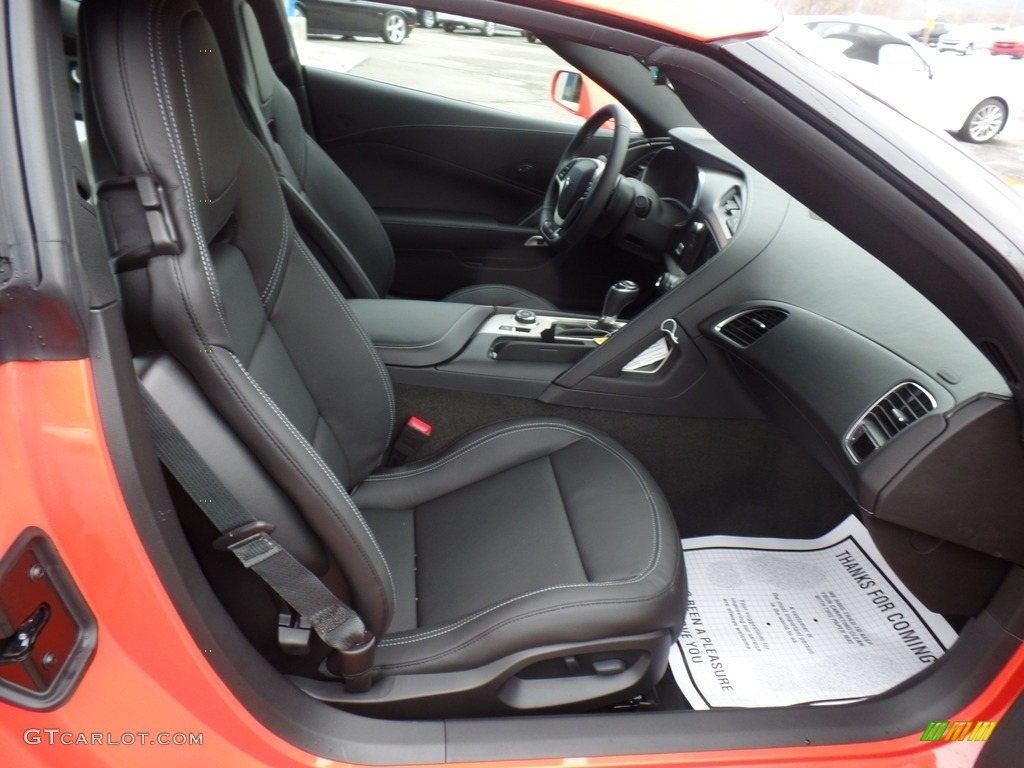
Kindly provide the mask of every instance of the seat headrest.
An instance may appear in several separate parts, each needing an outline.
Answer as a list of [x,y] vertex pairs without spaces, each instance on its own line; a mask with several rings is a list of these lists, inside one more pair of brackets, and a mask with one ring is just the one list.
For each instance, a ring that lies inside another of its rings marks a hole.
[[80,13],[80,29],[88,120],[94,144],[98,137],[104,145],[94,150],[108,161],[98,165],[117,175],[149,174],[157,178],[172,201],[172,209],[183,212],[191,221],[175,222],[180,227],[196,224],[206,242],[222,229],[234,210],[238,192],[236,186],[245,129],[238,115],[214,33],[194,0],[85,0]]

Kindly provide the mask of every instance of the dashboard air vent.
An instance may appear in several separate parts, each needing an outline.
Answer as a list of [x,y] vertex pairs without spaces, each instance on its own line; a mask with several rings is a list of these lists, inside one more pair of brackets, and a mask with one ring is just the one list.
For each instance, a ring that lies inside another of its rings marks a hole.
[[902,431],[937,407],[934,397],[918,383],[908,381],[898,385],[881,398],[858,419],[848,433],[844,441],[847,452],[855,464],[859,463]]
[[624,174],[625,176],[639,179],[643,179],[645,173],[651,162],[657,153],[651,153],[643,157],[627,169]]
[[788,317],[788,313],[780,309],[767,307],[750,310],[734,316],[719,324],[715,330],[723,336],[738,346],[746,348],[751,345]]
[[743,210],[743,203],[740,189],[737,187],[732,187],[721,199],[718,206],[721,219],[731,235],[735,235],[739,227],[741,221]]

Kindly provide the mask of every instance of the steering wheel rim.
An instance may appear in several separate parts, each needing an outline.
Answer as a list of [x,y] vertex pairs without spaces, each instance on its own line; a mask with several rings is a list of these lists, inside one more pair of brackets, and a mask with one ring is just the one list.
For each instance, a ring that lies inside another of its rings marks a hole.
[[[541,213],[540,233],[546,242],[554,248],[566,248],[578,242],[597,222],[612,196],[625,161],[630,138],[628,115],[619,104],[609,104],[600,108],[584,123],[568,145],[559,161],[546,193]],[[609,119],[615,122],[611,147],[606,157],[588,158],[580,155],[582,148]]]

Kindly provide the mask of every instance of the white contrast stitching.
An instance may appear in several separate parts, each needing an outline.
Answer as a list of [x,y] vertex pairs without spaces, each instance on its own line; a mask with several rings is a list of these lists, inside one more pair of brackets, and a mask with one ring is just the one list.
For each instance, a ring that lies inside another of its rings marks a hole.
[[278,283],[282,276],[287,243],[291,232],[290,221],[288,217],[282,218],[282,236],[278,254],[275,260],[275,265],[271,275],[270,280],[261,295],[261,300],[265,306],[276,291]]
[[590,437],[589,433],[563,424],[544,422],[538,422],[528,426],[508,427],[492,434],[479,438],[468,444],[452,455],[410,471],[397,471],[372,475],[366,478],[363,482],[385,481],[410,477],[430,472],[455,460],[479,446],[508,435],[522,432],[546,429],[553,429],[570,433],[583,437]]
[[184,61],[184,56],[182,48],[182,38],[179,36],[178,43],[179,64],[185,93],[185,100],[192,132],[196,154],[199,162],[199,170],[203,193],[204,198],[209,199],[210,197],[208,186],[205,176],[204,165],[200,148],[199,139],[191,103],[191,96]]
[[[277,193],[282,212],[282,236],[274,268],[269,282],[261,296],[261,300],[265,305],[277,288],[278,282],[283,274],[283,267],[287,244],[291,230],[290,224],[291,218],[282,192],[280,183],[274,183]],[[277,169],[265,148],[260,145],[260,154],[267,162],[276,180],[277,174]]]
[[278,417],[292,435],[306,451],[329,480],[350,508],[376,550],[384,566],[391,588],[392,596],[396,593],[390,568],[376,539],[362,515],[332,470],[328,467],[319,454],[308,441],[297,429],[290,420],[262,388],[234,353],[228,351],[228,353],[253,387]]
[[383,383],[389,406],[389,424],[385,438],[383,451],[378,459],[378,463],[382,463],[393,434],[396,406],[390,380],[376,349],[347,303],[341,296],[336,286],[326,275],[316,260],[308,250],[300,237],[296,235],[294,239],[300,250],[307,259],[315,273],[341,308],[366,345],[368,353],[373,361]]
[[153,27],[153,17],[159,17],[159,11],[154,12],[154,6],[158,3],[162,6],[164,0],[151,0],[149,16],[147,20],[147,33],[152,75],[162,121],[169,141],[172,154],[183,188],[189,219],[192,224],[200,254],[200,259],[209,285],[216,310],[228,335],[227,323],[223,308],[219,288],[214,277],[212,263],[195,207],[190,180],[182,164],[183,148],[177,130],[177,126],[169,119],[165,101],[169,99],[168,83],[162,59],[156,55],[154,44],[157,37],[161,35],[162,20],[158,21],[155,31]]
[[647,484],[634,464],[619,452],[592,434],[563,424],[544,423],[528,427],[510,428],[484,439],[475,441],[445,461],[437,462],[419,471],[380,479],[394,479],[401,476],[406,477],[435,469],[464,454],[473,447],[484,444],[492,439],[535,429],[550,428],[579,435],[599,445],[620,460],[636,478],[648,502],[653,521],[653,549],[650,563],[641,573],[628,579],[591,583],[575,583],[551,586],[520,595],[479,611],[454,623],[418,634],[401,637],[391,640],[386,639],[378,644],[382,647],[396,647],[436,638],[456,630],[483,616],[523,599],[552,591],[577,588],[620,586],[637,583],[645,579],[657,568],[661,554],[660,545],[661,527],[653,497]]

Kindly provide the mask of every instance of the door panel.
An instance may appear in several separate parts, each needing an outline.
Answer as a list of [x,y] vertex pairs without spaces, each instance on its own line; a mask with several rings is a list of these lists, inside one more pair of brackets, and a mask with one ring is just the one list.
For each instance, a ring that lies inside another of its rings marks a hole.
[[357,136],[326,144],[325,149],[353,180],[375,208],[409,211],[427,210],[487,217],[505,224],[519,224],[542,201],[543,191],[558,155],[550,159],[547,151],[564,149],[565,140],[561,135],[547,147],[530,147],[530,137],[520,131],[462,126],[403,126],[370,129]]
[[525,117],[362,78],[312,68],[305,71],[318,141],[360,188],[375,208],[428,209],[488,215],[505,224],[519,223],[538,205],[557,161],[574,132],[573,126]]
[[[598,244],[581,253],[555,255],[545,247],[526,246],[526,240],[537,231],[537,212],[557,162],[576,129],[571,125],[517,115],[358,77],[308,68],[306,78],[318,141],[360,189],[383,220],[396,251],[395,294],[435,299],[469,283],[510,283],[539,293],[566,309],[597,307],[615,271],[606,262],[612,257]],[[607,143],[599,137],[590,151],[597,155]]]

